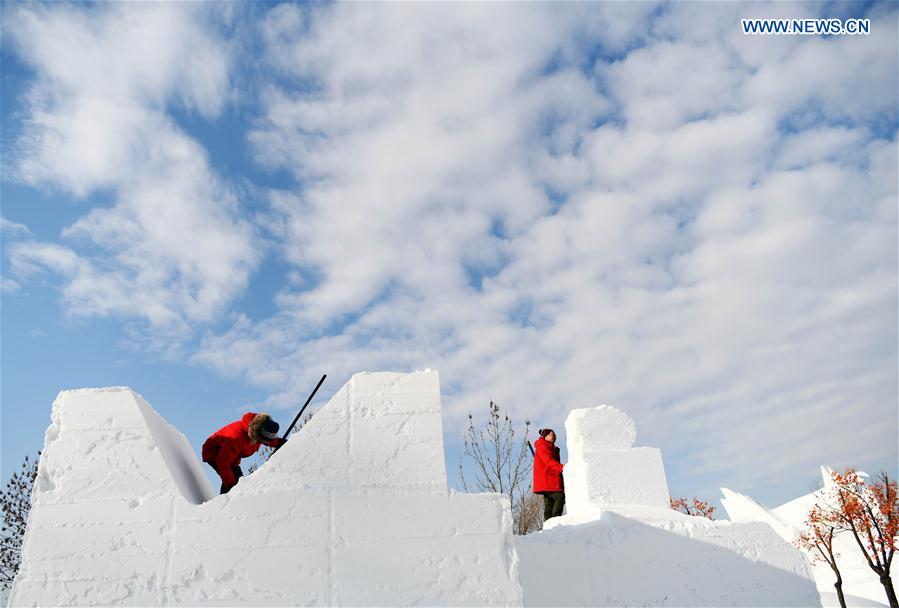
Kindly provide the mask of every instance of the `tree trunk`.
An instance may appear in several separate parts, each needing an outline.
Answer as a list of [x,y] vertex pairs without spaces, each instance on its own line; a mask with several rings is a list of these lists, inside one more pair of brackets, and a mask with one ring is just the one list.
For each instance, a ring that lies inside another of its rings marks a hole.
[[899,608],[899,602],[896,595],[891,578],[888,574],[885,574],[880,577],[880,581],[884,588],[889,602],[890,608]]
[[835,587],[839,603],[842,608],[847,608],[845,601],[845,599],[842,588],[842,580],[838,579],[834,586]]

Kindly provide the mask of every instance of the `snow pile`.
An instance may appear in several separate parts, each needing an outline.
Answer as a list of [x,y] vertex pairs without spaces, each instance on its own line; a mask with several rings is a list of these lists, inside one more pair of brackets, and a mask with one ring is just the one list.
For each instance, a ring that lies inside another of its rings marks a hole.
[[526,606],[637,606],[818,606],[820,601],[805,557],[764,523],[736,523],[686,516],[670,509],[663,465],[658,450],[632,447],[637,434],[632,420],[622,412],[608,406],[572,411],[566,421],[570,461],[564,471],[569,508],[567,515],[550,520],[542,532],[516,539]]
[[[747,522],[766,522],[786,541],[792,543],[801,532],[811,507],[817,502],[821,502],[832,485],[831,469],[821,466],[821,472],[824,485],[822,489],[797,498],[774,509],[766,508],[749,497],[722,487],[723,498],[722,503],[732,521]],[[861,551],[854,540],[847,533],[835,536],[834,545],[843,581],[843,590],[848,607],[888,606],[883,588],[876,574],[869,568]],[[826,563],[816,563],[811,566],[823,606],[839,606],[834,586],[835,575]]]
[[11,594],[12,605],[288,605],[521,604],[508,501],[498,494],[459,495],[447,493],[438,373],[428,371],[411,374],[357,374],[262,469],[241,480],[227,496],[215,496],[186,440],[130,389],[65,391],[54,402],[23,549],[23,565]]

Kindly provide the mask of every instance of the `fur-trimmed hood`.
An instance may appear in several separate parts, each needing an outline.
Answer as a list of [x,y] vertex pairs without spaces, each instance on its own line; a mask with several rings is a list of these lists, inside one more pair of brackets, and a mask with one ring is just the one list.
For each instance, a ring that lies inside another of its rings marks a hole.
[[266,441],[264,437],[261,436],[260,431],[264,424],[271,419],[270,415],[267,413],[257,413],[249,422],[247,432],[251,440],[255,443],[261,443]]

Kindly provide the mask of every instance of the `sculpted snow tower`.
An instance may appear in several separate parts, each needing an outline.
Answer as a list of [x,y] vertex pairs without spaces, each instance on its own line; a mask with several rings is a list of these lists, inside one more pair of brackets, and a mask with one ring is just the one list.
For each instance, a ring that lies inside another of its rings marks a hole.
[[62,391],[54,403],[33,495],[33,505],[23,548],[23,563],[11,594],[11,605],[378,605],[521,604],[508,503],[501,495],[448,493],[445,468],[438,373],[429,371],[410,374],[383,373],[357,374],[301,430],[258,471],[242,480],[228,495],[217,497],[184,436],[164,421],[139,395],[126,388]]
[[782,539],[767,525],[759,523],[735,523],[688,516],[672,511],[660,450],[634,446],[637,426],[625,413],[609,406],[572,410],[565,422],[569,459],[564,471],[568,514],[548,521],[543,532],[516,538],[525,606],[671,606],[820,606],[820,601],[805,557]]
[[587,516],[594,511],[619,505],[641,505],[665,509],[669,507],[669,494],[660,449],[648,447],[634,448],[636,428],[633,420],[623,412],[607,405],[597,407],[573,410],[565,422],[569,459],[564,474],[567,489],[566,498],[569,515]]

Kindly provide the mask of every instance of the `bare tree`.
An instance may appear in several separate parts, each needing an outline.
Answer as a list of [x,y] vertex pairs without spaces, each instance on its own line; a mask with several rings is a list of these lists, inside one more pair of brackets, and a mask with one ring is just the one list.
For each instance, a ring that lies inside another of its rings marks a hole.
[[38,467],[39,453],[33,460],[26,455],[19,470],[13,474],[0,494],[0,507],[3,519],[0,535],[0,588],[10,589],[21,564],[21,548],[31,506],[31,494]]
[[[247,474],[251,474],[262,466],[275,452],[275,448],[263,445],[257,452],[252,462],[248,465]],[[297,424],[293,429],[290,434],[291,437],[311,420],[314,413],[315,412],[310,410]]]
[[543,497],[529,492],[528,491],[519,503],[517,508],[513,513],[513,517],[514,533],[522,535],[541,530],[544,522],[544,504]]
[[512,420],[507,414],[502,414],[498,405],[492,399],[489,404],[489,415],[484,428],[476,428],[473,414],[469,414],[469,426],[464,441],[463,455],[473,461],[474,479],[466,478],[463,464],[460,458],[459,471],[460,482],[465,492],[494,492],[508,495],[513,516],[513,531],[517,534],[524,534],[541,528],[542,522],[537,523],[531,512],[534,508],[533,501],[529,501],[532,470],[532,461],[527,446],[527,437],[530,421],[525,419],[523,432],[519,438]]

